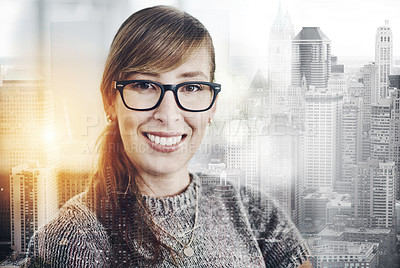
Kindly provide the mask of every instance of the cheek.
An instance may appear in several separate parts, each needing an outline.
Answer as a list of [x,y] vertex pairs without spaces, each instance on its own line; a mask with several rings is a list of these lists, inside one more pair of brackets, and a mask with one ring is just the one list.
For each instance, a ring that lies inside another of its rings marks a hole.
[[194,136],[198,136],[200,138],[203,136],[206,130],[208,121],[208,117],[207,114],[203,114],[200,113],[196,114],[192,114],[192,116],[187,117],[187,120],[188,124],[192,130],[193,131],[192,135]]

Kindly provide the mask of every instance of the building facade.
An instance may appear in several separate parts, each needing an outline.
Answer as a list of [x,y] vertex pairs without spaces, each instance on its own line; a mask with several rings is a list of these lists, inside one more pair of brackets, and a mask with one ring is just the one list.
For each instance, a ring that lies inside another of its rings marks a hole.
[[385,21],[385,25],[378,27],[376,35],[375,48],[375,63],[377,67],[377,89],[379,93],[379,98],[384,98],[389,96],[388,88],[389,86],[389,75],[392,74],[393,68],[393,44],[392,33],[391,29],[389,25],[389,21]]
[[56,173],[54,169],[48,168],[40,168],[37,161],[33,161],[28,164],[20,165],[12,169],[12,173],[10,177],[10,199],[11,221],[11,246],[14,251],[24,255],[28,247],[31,237],[38,228],[46,223],[56,216],[58,209],[57,190]]
[[299,34],[293,39],[292,46],[292,85],[300,87],[302,83],[302,78],[305,77],[308,85],[314,86],[317,88],[326,88],[327,86],[331,71],[331,42],[327,36],[321,31],[319,27],[303,27]]

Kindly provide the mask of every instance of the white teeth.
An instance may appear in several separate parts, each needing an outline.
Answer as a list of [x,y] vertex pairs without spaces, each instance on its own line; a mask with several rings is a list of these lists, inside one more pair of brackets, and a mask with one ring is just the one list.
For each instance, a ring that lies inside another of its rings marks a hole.
[[160,140],[160,145],[166,145],[166,138],[165,137],[161,137]]
[[155,141],[155,136],[150,134],[148,136],[151,141]]
[[171,146],[172,144],[172,142],[173,138],[167,138],[166,143],[167,146]]
[[150,134],[147,134],[148,139],[155,143],[163,146],[167,145],[166,146],[176,145],[175,144],[181,141],[182,137],[183,136],[167,137],[161,137]]

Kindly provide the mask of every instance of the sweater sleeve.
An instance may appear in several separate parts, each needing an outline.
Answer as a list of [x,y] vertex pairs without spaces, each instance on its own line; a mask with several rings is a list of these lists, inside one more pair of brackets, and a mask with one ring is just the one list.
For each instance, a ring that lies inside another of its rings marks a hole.
[[257,240],[266,265],[266,267],[272,267],[276,268],[285,267],[298,267],[308,259],[309,253],[308,247],[305,241],[300,234],[298,230],[291,220],[287,215],[272,199],[265,196],[260,197],[263,202],[254,198],[248,198],[245,193],[245,189],[241,189],[240,194],[243,203],[247,211],[249,219],[250,225]]
[[109,262],[108,255],[110,251],[110,247],[106,233],[104,229],[95,216],[86,206],[79,202],[79,198],[67,203],[60,211],[59,215],[53,220],[39,229],[33,236],[29,245],[27,256],[27,261],[28,267],[107,267],[107,263]]

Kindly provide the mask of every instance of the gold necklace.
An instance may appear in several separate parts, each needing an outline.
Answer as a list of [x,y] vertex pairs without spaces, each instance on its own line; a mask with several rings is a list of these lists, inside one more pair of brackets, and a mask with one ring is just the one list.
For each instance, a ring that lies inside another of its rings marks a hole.
[[[191,232],[191,237],[188,243],[186,244],[181,241],[175,236],[167,231],[165,229],[155,222],[151,215],[148,215],[155,226],[166,234],[172,238],[182,246],[184,255],[188,257],[190,257],[194,255],[194,250],[191,246],[192,241],[193,243],[194,237],[194,230],[200,226],[197,226],[198,216],[199,209],[198,208],[199,199],[198,196],[198,190],[195,183],[196,198],[195,211],[195,218],[193,227],[191,230],[184,232],[187,233]],[[141,206],[143,207],[143,206],[140,201]],[[145,210],[147,214],[149,213]]]

